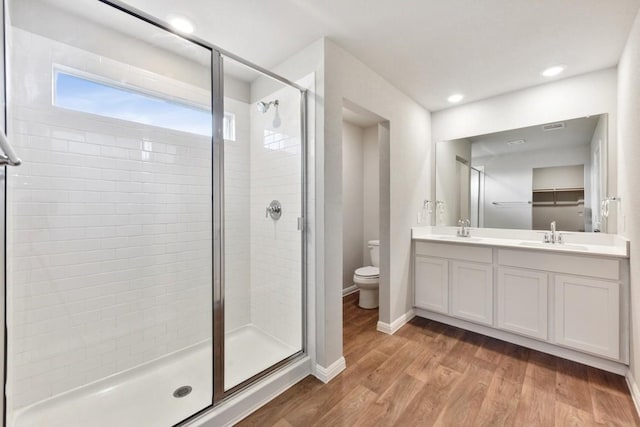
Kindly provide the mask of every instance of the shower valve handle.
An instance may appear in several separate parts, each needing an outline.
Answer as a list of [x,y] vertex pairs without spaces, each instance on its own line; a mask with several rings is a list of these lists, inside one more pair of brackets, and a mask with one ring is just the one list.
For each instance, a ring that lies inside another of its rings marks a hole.
[[268,218],[270,215],[273,220],[279,220],[282,214],[282,207],[281,203],[277,200],[273,200],[270,204],[266,209],[265,218]]

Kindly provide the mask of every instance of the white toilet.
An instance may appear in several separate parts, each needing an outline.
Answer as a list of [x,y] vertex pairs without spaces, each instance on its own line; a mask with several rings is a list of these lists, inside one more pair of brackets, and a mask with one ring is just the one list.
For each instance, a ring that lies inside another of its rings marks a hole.
[[372,266],[366,266],[356,269],[353,278],[354,283],[359,289],[359,307],[367,309],[373,309],[378,307],[379,295],[378,291],[379,285],[379,240],[370,240],[368,244]]

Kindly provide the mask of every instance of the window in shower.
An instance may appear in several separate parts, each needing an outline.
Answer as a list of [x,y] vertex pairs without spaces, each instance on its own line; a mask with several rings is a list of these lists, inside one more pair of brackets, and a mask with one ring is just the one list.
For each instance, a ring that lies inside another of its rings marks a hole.
[[[58,68],[54,68],[54,95],[53,104],[58,107],[141,124],[154,126],[207,136],[211,136],[212,122],[211,111],[200,105],[190,104],[185,101],[142,90],[131,85],[126,85],[76,71],[64,71]],[[235,140],[235,116],[230,113],[225,113],[223,124],[223,134],[225,140]]]

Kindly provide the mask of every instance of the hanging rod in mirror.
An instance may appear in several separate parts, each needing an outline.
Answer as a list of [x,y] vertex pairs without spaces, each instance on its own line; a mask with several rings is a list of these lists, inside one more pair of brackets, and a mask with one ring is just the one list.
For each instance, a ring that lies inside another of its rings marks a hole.
[[524,205],[530,205],[533,203],[530,201],[507,201],[501,202],[495,201],[491,203],[496,206],[514,207]]

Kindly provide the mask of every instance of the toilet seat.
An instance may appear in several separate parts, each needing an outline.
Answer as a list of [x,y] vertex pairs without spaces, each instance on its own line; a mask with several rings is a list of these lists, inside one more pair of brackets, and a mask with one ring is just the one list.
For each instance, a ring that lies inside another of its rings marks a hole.
[[367,279],[378,278],[379,276],[379,269],[378,267],[370,266],[367,266],[356,269],[355,272],[354,276],[358,276],[360,278]]

